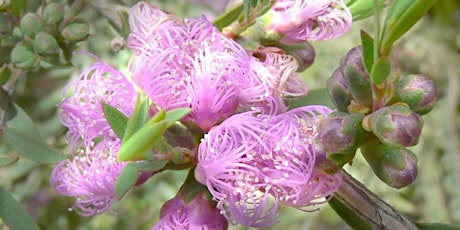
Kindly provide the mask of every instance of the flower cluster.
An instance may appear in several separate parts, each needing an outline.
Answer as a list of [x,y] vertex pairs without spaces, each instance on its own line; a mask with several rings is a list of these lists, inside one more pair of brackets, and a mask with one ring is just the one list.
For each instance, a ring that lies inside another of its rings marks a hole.
[[302,209],[325,201],[325,197],[335,192],[341,182],[341,174],[329,175],[321,172],[315,168],[317,145],[316,141],[318,123],[321,117],[327,116],[331,111],[325,106],[306,106],[273,116],[258,113],[254,111],[237,114],[229,118],[206,134],[199,147],[198,158],[198,164],[195,173],[196,179],[207,187],[217,202],[217,206],[227,218],[233,222],[255,227],[266,227],[277,221],[277,209],[279,203]]
[[272,113],[286,110],[282,97],[290,95],[303,95],[307,93],[308,89],[295,72],[298,66],[295,59],[281,52],[268,52],[261,50],[264,60],[255,57],[234,41],[224,36],[204,17],[193,19],[179,20],[175,16],[164,13],[151,4],[141,2],[132,8],[130,22],[132,32],[128,40],[128,44],[135,54],[130,61],[130,71],[136,84],[147,93],[155,104],[166,110],[182,107],[189,107],[193,111],[184,121],[192,121],[205,131],[231,115],[237,112],[238,108],[248,108],[259,106]]
[[[56,191],[64,195],[78,197],[74,210],[84,215],[95,215],[107,210],[116,199],[115,184],[126,163],[117,161],[117,155],[123,144],[107,120],[104,110],[105,105],[115,108],[128,118],[135,110],[137,94],[146,94],[151,101],[150,116],[161,109],[167,111],[179,108],[190,108],[191,112],[182,119],[182,123],[192,123],[202,129],[194,135],[205,133],[200,143],[186,151],[193,165],[188,165],[202,189],[208,190],[215,202],[208,199],[207,193],[201,192],[188,199],[184,198],[187,191],[181,190],[178,195],[163,206],[160,222],[153,229],[202,228],[225,228],[228,222],[256,227],[267,227],[278,220],[278,206],[282,204],[305,210],[314,210],[316,204],[325,202],[340,186],[342,178],[340,173],[326,175],[318,165],[317,156],[323,153],[318,134],[319,122],[332,111],[324,106],[307,106],[289,110],[284,101],[304,95],[310,90],[297,74],[298,66],[297,60],[280,48],[261,46],[254,50],[247,50],[234,40],[226,37],[204,17],[183,20],[163,12],[151,4],[140,2],[131,8],[129,21],[131,29],[127,42],[133,53],[128,65],[129,74],[125,75],[101,61],[94,64],[66,88],[66,92],[73,89],[73,94],[60,104],[62,123],[69,129],[67,136],[72,148],[73,159],[60,162],[51,175],[51,184]],[[341,1],[312,5],[302,1],[301,6],[287,1],[278,1],[273,10],[279,12],[296,7],[309,8],[309,14],[303,15],[302,23],[311,20],[310,28],[284,28],[286,35],[303,33],[319,26],[318,31],[309,32],[302,39],[335,37],[347,29],[348,21],[342,17],[346,10]],[[157,171],[139,173],[139,185]],[[173,167],[177,162],[170,160],[168,167]],[[313,12],[320,5],[322,10]],[[161,155],[161,160],[170,158]],[[155,157],[163,153],[155,152]]]

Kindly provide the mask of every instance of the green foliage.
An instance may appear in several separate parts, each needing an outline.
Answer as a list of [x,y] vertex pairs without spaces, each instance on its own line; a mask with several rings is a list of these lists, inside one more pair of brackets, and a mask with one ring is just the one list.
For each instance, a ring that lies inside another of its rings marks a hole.
[[130,188],[135,185],[139,177],[139,173],[135,162],[128,162],[122,171],[116,182],[115,187],[115,193],[118,200],[121,200],[123,196],[127,193]]
[[19,230],[39,230],[39,227],[34,221],[21,204],[16,201],[3,187],[0,187],[0,217],[3,221],[10,229]]

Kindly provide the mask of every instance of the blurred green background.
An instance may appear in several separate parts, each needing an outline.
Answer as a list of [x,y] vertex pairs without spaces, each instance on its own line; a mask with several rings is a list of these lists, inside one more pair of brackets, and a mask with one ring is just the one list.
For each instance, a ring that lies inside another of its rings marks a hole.
[[[439,88],[439,99],[433,111],[424,117],[425,125],[419,146],[411,148],[419,157],[419,176],[411,186],[400,190],[390,188],[377,179],[359,154],[351,166],[346,166],[347,170],[383,199],[417,222],[439,222],[460,225],[460,141],[459,137],[460,123],[459,107],[460,89],[460,2],[456,0],[440,0],[430,12],[407,34],[398,42],[392,53],[392,59],[395,69],[403,74],[422,73],[434,78]],[[44,229],[150,229],[158,220],[158,213],[162,203],[174,196],[184,179],[186,172],[164,172],[150,179],[146,184],[131,191],[124,199],[113,206],[114,213],[106,213],[99,216],[89,218],[80,216],[67,210],[74,204],[74,199],[57,195],[49,186],[49,178],[53,165],[39,165],[22,157],[17,163],[0,169],[0,185],[6,187],[26,208],[40,226]],[[59,123],[56,106],[62,98],[62,88],[65,84],[78,76],[81,71],[94,61],[89,55],[75,55],[72,60],[74,67],[70,69],[44,70],[29,72],[18,84],[13,100],[25,109],[34,120],[49,143],[69,153],[65,140],[65,129]],[[91,1],[83,13],[84,18],[90,25],[91,37],[78,49],[96,54],[107,62],[121,70],[125,69],[131,52],[126,49],[116,52],[112,49],[113,41],[121,37],[112,25],[117,23],[117,15],[114,9],[122,9],[134,4],[135,0],[103,1]],[[370,18],[356,23],[347,35],[332,41],[313,42],[316,52],[316,59],[314,65],[301,74],[307,83],[313,88],[324,87],[328,77],[338,65],[342,56],[351,48],[359,44],[359,31],[363,29],[371,34],[374,20]],[[282,206],[280,222],[269,229],[350,229],[336,214],[325,204],[319,212],[305,212]],[[151,1],[165,11],[184,17],[197,17],[211,8],[191,2],[176,0]],[[2,138],[0,144],[0,155],[18,155]],[[23,1],[33,11],[41,1]],[[239,226],[231,226],[230,229],[250,229]],[[0,228],[9,229],[3,225],[0,221]],[[4,60],[6,53],[0,53]]]

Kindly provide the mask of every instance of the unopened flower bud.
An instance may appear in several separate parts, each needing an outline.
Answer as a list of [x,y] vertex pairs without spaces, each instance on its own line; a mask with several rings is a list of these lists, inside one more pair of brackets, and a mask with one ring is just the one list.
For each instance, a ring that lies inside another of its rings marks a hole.
[[356,150],[365,138],[365,131],[361,124],[364,118],[364,115],[355,113],[351,114],[347,114],[342,112],[333,112],[326,118],[321,121],[319,128],[319,137],[324,149],[328,153],[338,153],[351,151]]
[[369,124],[372,131],[382,142],[395,147],[404,147],[413,146],[418,143],[423,125],[423,120],[421,116],[411,110],[406,106],[397,104],[392,106],[384,107],[376,111],[371,115]]
[[23,44],[18,43],[13,49],[11,52],[11,60],[15,67],[22,69],[30,69],[34,67],[37,61],[37,57],[33,51],[32,48],[27,46]]
[[68,17],[71,18],[75,17],[77,15],[84,9],[85,5],[85,0],[74,0],[70,8]]
[[417,162],[417,158],[415,154],[406,148],[395,147],[387,145],[376,139],[367,143],[361,147],[361,151],[377,177],[390,186],[394,188],[402,188],[411,184],[416,178],[418,173]]
[[72,42],[76,42],[81,41],[87,38],[89,34],[89,25],[83,22],[76,22],[67,26],[62,30],[61,34],[63,37],[65,39]]
[[43,19],[46,24],[54,24],[56,25],[62,21],[65,15],[64,7],[62,4],[54,2],[52,2],[47,5],[46,6],[43,11]]
[[1,67],[0,68],[0,85],[2,85],[8,81],[11,75],[11,70],[7,64],[6,63]]
[[437,97],[437,89],[436,84],[434,80],[424,75],[418,74],[411,74],[413,75],[408,75],[398,78],[395,83],[395,94],[391,101],[394,102],[403,102],[409,105],[410,109],[422,115],[428,113],[433,107]]
[[26,35],[33,38],[37,33],[43,29],[43,22],[41,18],[36,14],[31,12],[29,12],[21,18],[20,24],[20,28],[24,35]]
[[59,47],[58,43],[55,38],[51,35],[45,32],[40,31],[36,34],[33,45],[35,51],[39,54],[45,56],[53,55],[58,53],[59,51]]
[[328,80],[328,88],[331,99],[337,110],[343,112],[347,112],[352,99],[351,93],[341,70],[339,68],[334,71],[332,75]]
[[341,66],[341,70],[343,74],[352,95],[355,101],[360,104],[369,107],[371,107],[373,103],[371,85],[369,75],[364,65],[362,55],[362,46],[357,46],[349,51],[346,55],[342,60]]

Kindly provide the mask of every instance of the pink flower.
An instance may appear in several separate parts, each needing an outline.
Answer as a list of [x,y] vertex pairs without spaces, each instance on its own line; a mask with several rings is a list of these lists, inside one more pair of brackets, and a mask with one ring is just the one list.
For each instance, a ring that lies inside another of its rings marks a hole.
[[230,117],[221,124],[211,129],[201,142],[198,151],[198,163],[195,173],[196,180],[207,186],[222,213],[232,222],[254,227],[265,227],[269,226],[278,220],[277,208],[280,202],[301,209],[326,201],[325,197],[331,195],[341,183],[340,174],[330,176],[315,170],[317,142],[317,128],[320,119],[328,115],[332,111],[324,106],[305,106],[274,116],[259,114],[255,111],[237,114]]
[[291,55],[286,55],[281,49],[273,47],[268,47],[257,51],[258,58],[252,57],[250,61],[250,74],[243,79],[237,79],[241,86],[240,99],[240,106],[245,109],[258,108],[262,109],[265,113],[274,115],[287,111],[284,101],[289,98],[303,96],[308,93],[309,88],[296,72],[298,67],[297,61]]
[[[132,11],[141,10],[142,14],[138,16],[132,16],[132,20],[141,23],[149,22],[154,27],[158,26],[157,30],[152,29],[146,32],[147,25],[143,26],[136,25],[131,36],[139,40],[133,40],[133,48],[138,54],[134,55],[130,61],[129,68],[135,82],[152,100],[158,106],[165,109],[172,109],[182,107],[188,107],[192,109],[192,113],[183,120],[188,121],[193,121],[205,132],[222,120],[235,113],[239,104],[239,83],[234,79],[244,79],[249,71],[249,57],[244,49],[234,41],[225,37],[204,17],[197,19],[186,19],[182,21],[172,20],[168,14],[159,13],[157,9],[147,3],[138,3]],[[174,27],[162,26],[164,21],[174,21]],[[158,37],[159,41],[168,41],[163,45],[154,41],[150,41],[151,37]],[[160,48],[151,48],[159,44]],[[134,42],[140,40],[144,41],[140,43]],[[146,45],[142,48],[142,44]]]
[[162,206],[160,213],[160,220],[151,230],[172,230],[183,229],[204,230],[211,229],[220,230],[227,229],[228,223],[224,216],[220,214],[219,210],[215,208],[214,204],[205,192],[199,192],[192,200],[186,203],[181,194],[168,201]]
[[71,144],[75,148],[79,148],[82,140],[84,145],[88,146],[92,145],[95,139],[99,137],[114,139],[116,135],[111,128],[106,119],[103,110],[102,103],[105,103],[118,109],[128,117],[134,108],[135,99],[137,94],[133,86],[122,73],[102,62],[98,62],[93,64],[85,71],[81,75],[77,80],[67,85],[64,91],[65,96],[69,90],[74,94],[62,101],[59,106],[61,108],[60,117],[61,123],[68,128],[67,136]]
[[91,216],[100,214],[105,211],[110,209],[110,205],[116,200],[115,191],[115,183],[126,163],[119,163],[116,159],[116,154],[120,146],[120,140],[109,141],[105,140],[106,143],[101,143],[93,147],[88,146],[79,150],[77,154],[73,159],[60,162],[53,170],[50,180],[51,187],[60,194],[67,196],[77,197],[76,203],[72,209],[84,216]]
[[278,0],[269,13],[272,17],[267,29],[275,31],[283,36],[282,43],[299,43],[308,40],[327,40],[335,38],[347,32],[351,26],[352,20],[352,16],[345,3],[341,0]]

